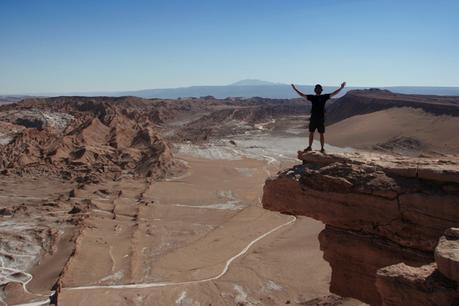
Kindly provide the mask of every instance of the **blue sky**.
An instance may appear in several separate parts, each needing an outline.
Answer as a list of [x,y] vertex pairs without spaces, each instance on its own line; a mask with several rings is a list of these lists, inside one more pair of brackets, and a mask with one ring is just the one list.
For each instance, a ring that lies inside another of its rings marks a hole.
[[128,90],[196,85],[221,85],[247,78],[254,78],[285,83],[338,85],[343,80],[354,86],[418,85],[423,86],[459,86],[459,1],[455,0],[295,0],[169,0],[165,1],[117,0],[0,0],[0,94]]

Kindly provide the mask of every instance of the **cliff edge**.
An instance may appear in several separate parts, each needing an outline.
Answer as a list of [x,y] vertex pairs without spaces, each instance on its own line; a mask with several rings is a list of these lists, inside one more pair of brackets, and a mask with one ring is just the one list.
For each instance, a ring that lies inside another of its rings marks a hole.
[[325,155],[313,152],[299,155],[303,163],[266,180],[262,202],[265,209],[291,214],[306,216],[322,221],[326,226],[319,236],[321,248],[332,269],[331,291],[342,296],[357,298],[372,305],[420,305],[459,305],[457,281],[459,262],[458,234],[459,220],[459,160],[455,157],[439,159],[403,157],[368,153],[348,153]]

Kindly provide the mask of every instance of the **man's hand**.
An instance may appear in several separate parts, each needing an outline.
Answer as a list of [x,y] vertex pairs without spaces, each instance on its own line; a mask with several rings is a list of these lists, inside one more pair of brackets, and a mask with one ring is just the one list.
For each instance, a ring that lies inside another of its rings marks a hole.
[[290,84],[294,91],[299,95],[303,97],[306,97],[306,95],[297,89],[294,84]]
[[346,82],[343,82],[340,87],[341,88],[339,88],[330,94],[330,97],[332,97],[336,95],[346,86]]

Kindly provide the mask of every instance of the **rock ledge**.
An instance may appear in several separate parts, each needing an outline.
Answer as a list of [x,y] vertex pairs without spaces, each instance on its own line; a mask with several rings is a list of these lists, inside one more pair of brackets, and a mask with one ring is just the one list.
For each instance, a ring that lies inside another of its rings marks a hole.
[[[457,231],[449,228],[459,227],[459,159],[453,157],[440,159],[403,157],[368,153],[346,153],[336,154],[298,153],[303,164],[281,172],[267,180],[264,187],[263,207],[270,210],[311,217],[321,221],[327,225],[318,237],[325,257],[332,267],[331,291],[342,296],[354,297],[372,305],[409,305],[397,303],[395,288],[402,283],[407,284],[405,295],[416,294],[423,300],[421,287],[430,289],[432,294],[437,291],[446,294],[440,301],[455,301],[457,294],[458,261],[459,251]],[[426,285],[426,279],[446,280],[436,282],[434,286]],[[441,305],[425,299],[424,305]],[[434,264],[434,250],[437,264]],[[441,278],[431,278],[439,274]]]

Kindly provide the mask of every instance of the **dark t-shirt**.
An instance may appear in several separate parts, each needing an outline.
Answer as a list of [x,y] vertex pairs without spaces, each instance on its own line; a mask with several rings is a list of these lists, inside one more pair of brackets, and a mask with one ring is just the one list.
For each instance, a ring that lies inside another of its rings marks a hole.
[[306,98],[312,103],[311,114],[311,118],[318,119],[324,119],[325,111],[325,105],[326,101],[330,99],[330,95],[329,94],[326,94],[322,95],[307,95]]

